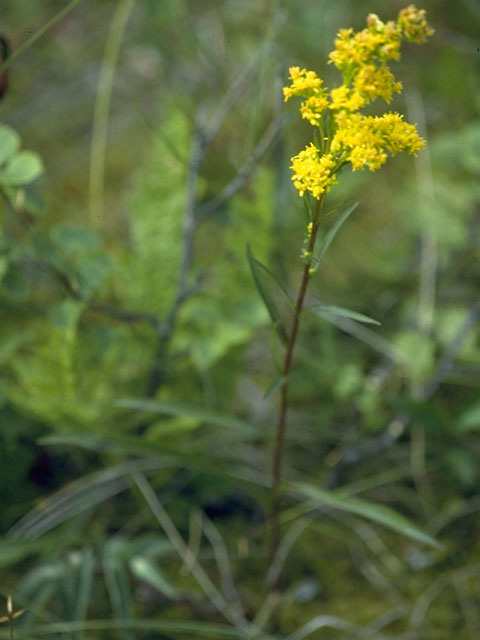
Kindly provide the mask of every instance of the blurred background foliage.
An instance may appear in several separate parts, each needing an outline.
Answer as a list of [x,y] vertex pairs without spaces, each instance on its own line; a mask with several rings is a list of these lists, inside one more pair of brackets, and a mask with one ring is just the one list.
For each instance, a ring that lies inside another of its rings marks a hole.
[[[197,556],[228,602],[240,596],[247,618],[268,626],[268,607],[278,606],[271,629],[290,638],[337,638],[474,639],[480,637],[479,493],[480,421],[479,261],[480,215],[480,2],[427,0],[422,5],[437,33],[427,45],[406,47],[395,70],[405,89],[392,106],[418,125],[429,146],[417,159],[398,156],[378,173],[345,174],[329,199],[332,207],[353,196],[361,203],[340,232],[311,285],[310,301],[347,307],[381,321],[381,327],[363,326],[348,318],[305,316],[292,374],[286,477],[393,507],[444,544],[439,551],[341,510],[325,508],[306,520],[288,511],[303,505],[298,495],[286,498],[286,523],[293,548],[285,562],[283,598],[263,605],[269,456],[276,416],[276,394],[267,395],[282,353],[249,272],[246,245],[294,292],[298,284],[304,224],[303,205],[290,184],[289,159],[309,138],[293,104],[283,107],[281,92],[290,64],[314,69],[332,85],[336,70],[325,63],[339,27],[362,28],[369,11],[391,20],[404,2],[240,0],[82,0],[10,65],[8,91],[0,103],[1,274],[0,371],[0,592],[27,611],[16,623],[18,638],[63,633],[63,637],[144,638],[240,637],[213,626],[227,619],[196,586]],[[14,51],[68,4],[59,0],[3,0],[0,27]],[[106,43],[121,37],[111,97],[104,77],[116,58]],[[158,506],[163,505],[191,551],[179,548]],[[109,123],[106,149],[102,148],[102,95]],[[228,551],[237,588],[232,587],[224,556]],[[117,23],[122,4],[126,23],[124,34]],[[89,628],[83,620],[114,621]],[[282,313],[289,314],[280,295],[277,302]],[[336,215],[325,217],[326,231]]]

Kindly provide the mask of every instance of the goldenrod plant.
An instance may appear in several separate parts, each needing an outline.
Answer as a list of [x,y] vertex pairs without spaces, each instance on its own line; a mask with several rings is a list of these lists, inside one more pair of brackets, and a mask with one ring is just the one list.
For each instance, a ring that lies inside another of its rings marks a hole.
[[[371,171],[379,169],[389,157],[401,151],[416,155],[424,146],[426,141],[418,134],[416,126],[405,121],[402,115],[396,112],[387,112],[380,116],[365,115],[361,110],[379,98],[389,103],[395,93],[401,93],[402,84],[396,80],[388,65],[389,60],[399,60],[402,40],[423,43],[434,31],[426,22],[425,11],[411,5],[399,12],[397,20],[384,23],[376,14],[369,14],[365,28],[357,32],[351,28],[341,29],[335,40],[335,48],[329,55],[329,63],[333,63],[342,74],[342,84],[329,90],[315,71],[294,67],[290,68],[290,84],[283,89],[285,102],[294,96],[303,98],[300,108],[301,115],[314,129],[312,142],[291,159],[292,179],[300,197],[305,198],[308,215],[305,244],[302,254],[305,263],[303,275],[296,300],[293,319],[288,337],[282,372],[280,411],[273,457],[272,498],[271,525],[272,529],[271,560],[277,551],[279,541],[278,508],[281,468],[286,426],[288,380],[297,333],[308,284],[333,236],[327,236],[319,254],[315,256],[315,245],[326,194],[338,180],[339,173],[348,165],[355,171],[367,168]],[[352,208],[342,218],[347,218]]]

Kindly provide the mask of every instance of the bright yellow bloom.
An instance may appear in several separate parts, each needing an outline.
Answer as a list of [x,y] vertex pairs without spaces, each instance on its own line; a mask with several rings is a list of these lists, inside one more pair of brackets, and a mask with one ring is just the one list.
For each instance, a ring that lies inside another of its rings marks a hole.
[[365,116],[361,114],[349,114],[342,112],[336,116],[336,122],[338,127],[331,144],[331,151],[350,162],[354,171],[367,167],[373,172],[387,161],[387,150],[392,155],[404,150],[413,155],[424,147],[425,142],[418,134],[415,125],[404,122],[402,115],[395,113],[387,113],[382,116]]
[[322,95],[323,96],[312,96],[302,103],[300,109],[302,116],[302,118],[307,119],[312,126],[319,126],[324,112],[328,107],[328,101],[326,97]]
[[336,176],[334,170],[336,164],[331,153],[322,155],[319,149],[312,143],[298,154],[292,158],[292,164],[290,168],[294,171],[292,178],[295,188],[299,191],[299,195],[303,196],[306,191],[310,192],[314,198],[318,199],[324,193],[330,189],[331,185],[336,182]]
[[385,63],[378,67],[372,64],[361,66],[355,77],[353,83],[355,91],[364,98],[366,103],[371,102],[378,97],[383,98],[388,104],[391,100],[394,92],[400,93],[402,89],[402,84],[396,81],[393,75]]
[[304,97],[317,96],[321,96],[323,92],[322,88],[323,80],[313,71],[309,71],[295,67],[291,67],[289,71],[290,75],[291,85],[283,88],[283,91],[285,102],[289,100],[292,96],[300,96]]
[[366,103],[365,98],[357,91],[352,90],[345,85],[342,85],[330,91],[331,102],[329,106],[331,110],[336,110],[345,109],[349,111],[356,111],[363,107]]
[[388,23],[384,25],[381,21],[375,22],[370,21],[372,25],[355,34],[351,28],[340,30],[335,41],[335,50],[329,54],[330,61],[334,63],[341,71],[348,74],[363,65],[370,64],[375,60],[385,61],[389,59],[398,59],[401,36],[397,28],[392,28],[393,23]]
[[283,89],[285,101],[294,96],[300,96],[305,99],[300,106],[302,117],[320,130],[321,150],[313,142],[292,159],[293,182],[301,197],[307,192],[318,200],[336,181],[336,174],[348,162],[354,171],[365,168],[374,171],[384,164],[389,156],[404,150],[411,154],[415,154],[424,147],[425,141],[419,136],[415,125],[405,122],[399,113],[386,113],[381,116],[366,116],[359,111],[379,97],[390,103],[394,94],[402,91],[402,85],[395,78],[387,65],[388,60],[400,58],[400,45],[403,39],[422,42],[434,32],[425,21],[425,12],[411,5],[399,13],[397,21],[384,23],[374,14],[368,15],[366,28],[356,33],[352,28],[340,30],[335,41],[335,49],[328,57],[342,72],[343,80],[341,85],[329,91],[323,86],[323,82],[314,71],[294,67],[290,69],[291,84]]

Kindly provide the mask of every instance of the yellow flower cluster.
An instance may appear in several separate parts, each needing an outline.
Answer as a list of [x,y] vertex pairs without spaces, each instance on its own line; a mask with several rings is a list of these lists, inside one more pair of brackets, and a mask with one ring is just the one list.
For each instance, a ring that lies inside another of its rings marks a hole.
[[425,42],[427,38],[433,35],[434,31],[433,29],[429,27],[425,19],[425,10],[417,10],[414,5],[410,5],[410,6],[400,11],[399,14],[397,24],[403,35],[406,39],[414,42],[421,43]]
[[392,155],[404,150],[413,155],[424,147],[424,140],[418,135],[415,125],[404,122],[403,117],[397,113],[387,113],[382,116],[367,116],[357,113],[340,112],[335,118],[337,127],[331,143],[331,153],[337,153],[345,161],[350,162],[353,171],[367,167],[373,172],[386,162],[388,150]]
[[329,190],[330,186],[336,182],[336,176],[334,171],[336,163],[331,154],[321,154],[317,147],[312,143],[292,158],[292,169],[294,173],[293,179],[295,188],[299,191],[300,196],[303,196],[306,191],[310,191],[314,198],[320,198],[322,194]]
[[312,126],[318,126],[322,117],[323,113],[328,107],[328,102],[325,89],[323,87],[323,80],[313,71],[309,71],[295,67],[290,68],[290,75],[291,85],[283,89],[285,101],[294,96],[300,96],[307,99],[301,104],[301,109],[302,117],[308,120]]
[[385,163],[388,153],[393,154],[405,150],[413,155],[424,146],[424,140],[418,135],[415,125],[406,123],[398,113],[387,113],[380,117],[362,115],[359,111],[378,97],[389,103],[394,93],[402,92],[402,84],[396,81],[387,64],[387,60],[398,60],[400,56],[400,46],[403,39],[421,43],[434,33],[425,20],[425,12],[411,5],[399,12],[397,21],[384,23],[374,14],[368,15],[366,28],[356,33],[352,28],[340,30],[335,41],[335,50],[329,54],[330,61],[342,72],[343,80],[341,85],[329,91],[325,88],[322,79],[313,71],[293,67],[289,70],[291,84],[283,89],[285,101],[296,95],[304,98],[300,110],[303,118],[320,130],[321,149],[313,143],[292,158],[293,182],[301,197],[308,191],[317,200],[335,183],[338,172],[346,163],[350,163],[353,170],[368,167],[372,172]]

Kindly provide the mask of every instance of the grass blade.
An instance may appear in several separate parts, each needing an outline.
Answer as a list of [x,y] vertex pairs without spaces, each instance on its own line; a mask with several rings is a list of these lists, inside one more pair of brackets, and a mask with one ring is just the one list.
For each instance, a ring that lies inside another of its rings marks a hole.
[[222,414],[199,407],[162,402],[154,400],[134,399],[125,399],[116,402],[115,406],[123,408],[132,409],[172,416],[184,417],[196,419],[200,422],[210,424],[216,426],[238,430],[246,432],[254,436],[258,436],[258,429],[252,425],[242,421],[233,416]]
[[438,548],[442,548],[442,545],[415,525],[407,518],[387,506],[376,504],[356,498],[347,497],[339,493],[321,489],[305,483],[292,483],[291,488],[297,493],[318,504],[319,508],[326,506],[331,507],[360,516],[389,528],[419,542]]

